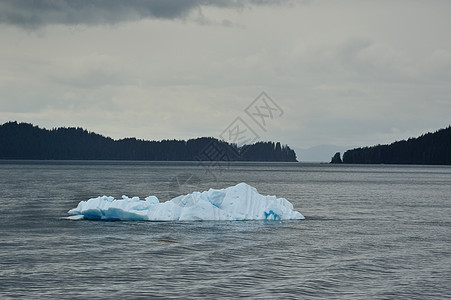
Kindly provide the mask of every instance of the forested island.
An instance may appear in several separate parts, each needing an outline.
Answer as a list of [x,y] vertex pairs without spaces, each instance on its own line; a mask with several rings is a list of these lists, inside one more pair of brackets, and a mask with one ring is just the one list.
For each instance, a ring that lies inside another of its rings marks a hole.
[[[407,140],[398,141],[388,145],[380,145],[349,150],[344,153],[342,163],[361,164],[416,164],[439,165],[451,165],[451,125],[446,128],[439,130],[433,133],[428,133],[416,138],[411,138]],[[334,163],[340,162],[335,155]]]
[[173,140],[151,141],[129,138],[117,140],[80,128],[57,128],[49,130],[27,123],[8,122],[0,126],[0,159],[58,160],[134,160],[157,161],[263,161],[296,162],[296,152],[286,145],[282,145],[278,142],[259,142],[241,147],[212,137],[204,137],[187,140]]

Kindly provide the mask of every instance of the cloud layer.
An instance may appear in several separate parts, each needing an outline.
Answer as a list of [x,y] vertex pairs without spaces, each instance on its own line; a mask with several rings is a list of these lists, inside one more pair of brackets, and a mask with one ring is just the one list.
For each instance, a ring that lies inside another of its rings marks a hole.
[[[251,126],[253,120],[246,118],[245,109],[263,90],[270,95],[284,111],[283,116],[270,122],[266,132],[253,127],[262,140],[277,140],[298,148],[307,148],[318,145],[361,146],[390,142],[448,126],[451,107],[451,42],[449,38],[451,1],[422,2],[398,1],[309,1],[305,2],[253,1],[186,1],[173,8],[175,1],[95,1],[0,1],[0,21],[8,25],[0,26],[0,39],[7,42],[1,45],[0,60],[0,123],[12,120],[31,122],[49,128],[61,126],[81,126],[114,138],[133,136],[145,139],[184,139],[202,136],[217,136],[239,116]],[[235,26],[208,26],[222,24],[226,20]],[[89,26],[95,24],[117,24],[113,26]]]
[[142,20],[147,18],[170,19],[184,19],[194,11],[200,11],[202,7],[214,7],[240,9],[254,5],[276,5],[286,3],[288,1],[278,0],[248,0],[244,1],[232,0],[130,0],[126,1],[120,0],[82,0],[78,1],[64,0],[45,0],[41,1],[27,0],[4,0],[0,2],[0,23],[12,25],[30,29],[37,28],[48,25],[60,24],[69,25],[99,25],[106,24],[111,25],[125,22]]

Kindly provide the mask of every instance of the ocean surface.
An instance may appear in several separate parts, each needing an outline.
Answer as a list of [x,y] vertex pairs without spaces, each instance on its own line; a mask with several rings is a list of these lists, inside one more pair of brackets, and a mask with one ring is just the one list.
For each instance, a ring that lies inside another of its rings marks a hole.
[[[138,298],[233,298],[237,297],[291,299],[335,298],[358,299],[444,299],[451,297],[451,166],[341,165],[288,163],[236,163],[200,166],[194,162],[140,162],[76,161],[45,162],[27,161],[0,161],[0,298],[69,298],[73,299]],[[67,220],[67,211],[83,200],[104,195],[119,198],[123,195],[144,197],[155,194],[161,201],[197,190],[228,187],[243,181],[257,188],[260,193],[286,197],[307,219],[296,221],[158,222],[130,221],[126,222],[78,221]]]

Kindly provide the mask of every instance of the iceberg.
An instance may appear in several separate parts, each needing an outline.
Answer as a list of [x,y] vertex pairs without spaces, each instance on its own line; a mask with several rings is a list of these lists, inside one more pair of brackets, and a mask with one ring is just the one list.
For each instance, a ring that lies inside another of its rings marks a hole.
[[300,212],[293,210],[293,206],[288,200],[274,196],[266,196],[259,194],[255,188],[245,183],[240,183],[236,185],[222,189],[212,189],[202,192],[195,192],[186,195],[182,195],[162,203],[154,195],[141,200],[137,197],[130,198],[125,196],[118,200],[108,196],[99,197],[80,202],[77,207],[67,211],[72,215],[68,218],[73,220],[84,219],[113,221],[117,220],[130,221],[134,220],[145,221],[172,221],[223,220],[280,220],[305,219]]

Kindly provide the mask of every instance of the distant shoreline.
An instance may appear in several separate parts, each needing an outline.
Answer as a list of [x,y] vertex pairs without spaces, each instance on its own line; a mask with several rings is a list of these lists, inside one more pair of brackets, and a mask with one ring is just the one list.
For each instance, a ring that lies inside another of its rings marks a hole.
[[[19,159],[0,159],[0,165],[13,164],[47,165],[78,165],[89,164],[93,165],[97,164],[101,165],[108,164],[115,165],[126,164],[149,165],[177,165],[198,166],[202,168],[201,162],[196,161],[156,161],[134,160],[84,160],[80,159],[72,160],[48,160],[40,159],[42,160]],[[213,162],[216,164],[218,163],[223,166],[232,165],[281,165],[294,166],[307,167],[311,166],[314,167],[341,168],[378,167],[376,168],[393,167],[444,167],[446,168],[451,167],[451,165],[441,164],[443,165],[423,164],[351,164],[345,163],[337,164],[333,164],[326,162],[285,162],[263,161],[231,161],[229,162]],[[202,163],[208,163],[208,161],[203,161]]]
[[77,127],[48,129],[44,129],[29,123],[18,123],[14,121],[0,125],[0,159],[56,160],[118,160],[141,161],[212,161],[216,162],[243,161],[263,161],[286,162],[297,162],[296,152],[287,145],[283,145],[279,142],[261,141],[241,146],[211,137],[203,137],[187,140],[165,140],[157,141],[141,140],[133,137],[117,140]]

